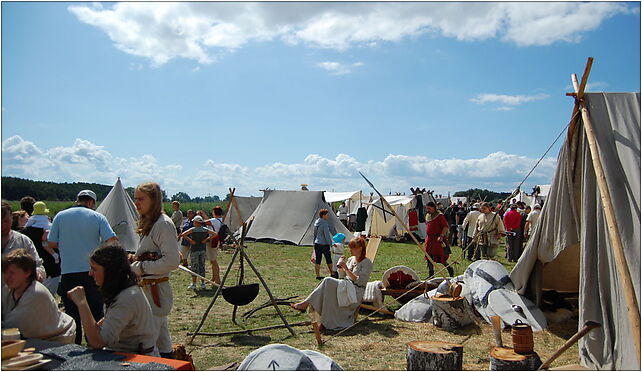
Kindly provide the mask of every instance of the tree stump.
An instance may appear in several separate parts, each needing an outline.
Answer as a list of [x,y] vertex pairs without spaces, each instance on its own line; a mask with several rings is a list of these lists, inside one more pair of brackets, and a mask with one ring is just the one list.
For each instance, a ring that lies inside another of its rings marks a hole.
[[506,348],[494,347],[490,352],[490,366],[489,370],[496,371],[506,371],[529,370],[536,370],[541,366],[542,362],[540,358],[536,352],[525,355],[516,353],[512,348]]
[[414,341],[407,344],[407,370],[462,370],[463,356],[463,345],[436,341]]
[[473,323],[474,321],[470,314],[470,311],[467,307],[469,306],[464,297],[454,297],[439,295],[431,297],[433,304],[433,324],[438,327],[448,331],[452,331],[456,329]]

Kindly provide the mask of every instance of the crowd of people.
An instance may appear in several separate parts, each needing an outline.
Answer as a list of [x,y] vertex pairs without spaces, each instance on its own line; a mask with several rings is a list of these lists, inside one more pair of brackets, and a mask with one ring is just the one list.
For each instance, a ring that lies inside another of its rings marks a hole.
[[[13,213],[8,203],[2,201],[2,328],[18,327],[23,337],[81,344],[84,335],[89,347],[166,357],[171,356],[172,342],[168,327],[168,316],[173,306],[173,293],[169,281],[170,273],[181,265],[189,266],[194,274],[189,288],[195,290],[200,276],[200,289],[206,288],[205,268],[206,260],[212,264],[212,283],[221,285],[217,255],[224,235],[223,208],[213,207],[211,218],[205,211],[188,210],[185,219],[177,201],[173,202],[171,217],[163,212],[161,186],[150,181],[135,188],[134,203],[139,214],[136,231],[140,238],[136,252],[128,253],[123,249],[104,215],[96,212],[96,194],[90,190],[79,191],[74,207],[58,212],[52,221],[45,203],[26,196],[21,202],[21,210]],[[523,245],[537,225],[541,208],[537,204],[532,209],[514,200],[505,212],[503,205],[475,202],[470,207],[465,203],[455,203],[445,208],[439,203],[428,202],[425,206],[426,236],[424,246],[429,277],[435,274],[435,263],[444,265],[451,277],[455,273],[448,263],[451,246],[461,245],[468,260],[495,258],[502,234],[507,238],[506,259],[515,263],[522,253]],[[321,208],[314,224],[314,246],[311,259],[319,285],[302,301],[291,306],[294,310],[311,312],[325,328],[338,329],[351,325],[373,268],[373,262],[366,257],[366,239],[358,233],[349,241],[328,222],[330,210]],[[321,277],[321,263],[324,258],[329,276]],[[60,295],[64,311],[59,310],[54,294]],[[346,209],[337,214],[346,225]],[[344,244],[349,248],[349,259],[344,253]]]

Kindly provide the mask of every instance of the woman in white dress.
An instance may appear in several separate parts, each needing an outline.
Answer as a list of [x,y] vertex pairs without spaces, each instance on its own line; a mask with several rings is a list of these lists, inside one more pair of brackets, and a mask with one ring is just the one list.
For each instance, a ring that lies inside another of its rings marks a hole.
[[[350,241],[348,246],[352,255],[347,261],[341,259],[338,264],[339,274],[342,279],[327,277],[311,292],[305,300],[292,306],[295,310],[304,311],[309,308],[313,316],[322,324],[324,328],[334,330],[346,328],[353,324],[355,312],[361,302],[368,281],[374,265],[371,260],[365,257],[366,251],[366,244],[364,238],[358,238]],[[350,289],[346,285],[354,287],[356,297],[351,301],[344,299]],[[348,281],[342,284],[341,281]]]
[[170,217],[163,212],[162,203],[162,195],[160,185],[153,182],[147,182],[136,187],[135,194],[135,205],[139,213],[139,218],[137,232],[140,236],[139,246],[135,254],[130,256],[132,270],[141,278],[140,283],[151,307],[159,331],[156,345],[162,357],[169,357],[172,352],[172,343],[168,327],[168,315],[173,306],[173,294],[169,279],[170,273],[180,265],[180,257],[175,226]]

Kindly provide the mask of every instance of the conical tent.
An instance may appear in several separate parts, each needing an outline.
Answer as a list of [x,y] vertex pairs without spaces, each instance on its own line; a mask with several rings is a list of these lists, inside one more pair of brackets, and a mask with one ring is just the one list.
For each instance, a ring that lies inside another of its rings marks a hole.
[[118,237],[119,241],[125,250],[132,252],[137,251],[139,238],[135,231],[138,218],[138,213],[132,200],[125,190],[119,177],[116,183],[102,202],[97,208],[96,211],[104,215],[107,219],[110,225]]
[[580,360],[584,366],[594,369],[639,369],[634,339],[635,321],[627,313],[627,296],[632,296],[639,309],[640,283],[640,93],[586,93],[584,97],[593,129],[606,182],[617,221],[617,235],[621,241],[626,259],[625,266],[632,279],[633,293],[629,293],[623,285],[626,278],[620,275],[623,268],[616,259],[617,252],[607,226],[606,208],[602,201],[596,171],[582,120],[570,127],[566,143],[562,146],[558,159],[558,166],[542,214],[521,258],[510,274],[511,279],[518,291],[537,299],[543,289],[579,292],[579,327],[587,321],[596,321],[602,325],[580,340]]
[[[246,236],[247,239],[287,242],[298,245],[313,245],[314,223],[318,217],[320,209],[331,209],[324,198],[323,191],[298,191],[266,190],[261,202],[252,215],[254,221]],[[335,228],[337,233],[342,233],[347,236],[353,235],[339,220],[334,213],[330,212],[328,222]]]
[[246,222],[251,215],[260,203],[262,199],[261,197],[246,197],[233,195],[228,206],[228,210],[225,216],[224,221],[231,231],[236,231],[241,227],[243,222]]

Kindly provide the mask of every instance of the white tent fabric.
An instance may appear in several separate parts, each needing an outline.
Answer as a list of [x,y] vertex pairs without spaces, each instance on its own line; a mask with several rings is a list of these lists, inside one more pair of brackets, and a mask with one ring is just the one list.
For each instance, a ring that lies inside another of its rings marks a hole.
[[139,236],[135,233],[138,217],[138,213],[132,200],[125,190],[119,177],[116,183],[102,202],[96,209],[96,212],[103,214],[107,219],[110,225],[118,237],[118,239],[124,249],[130,252],[134,252],[138,249]]
[[[233,201],[230,201],[227,212],[223,221],[231,231],[236,231],[241,227],[242,223],[241,220],[245,223],[260,203],[262,199],[261,197],[249,197],[237,196],[233,196]],[[236,207],[232,204],[235,203]]]
[[[298,191],[266,190],[262,200],[250,218],[254,216],[254,221],[247,234],[247,238],[257,240],[271,240],[288,242],[298,245],[313,245],[314,222],[318,217],[319,209],[328,209],[328,203],[324,200],[323,191]],[[346,236],[353,235],[339,220],[334,213],[329,213],[328,222],[336,229],[337,233],[342,233]]]
[[[368,235],[374,235],[388,237],[395,235],[402,235],[404,230],[402,226],[396,218],[391,213],[385,213],[385,218],[382,209],[382,203],[380,198],[376,198],[367,208],[368,216],[366,223],[366,231]],[[407,224],[409,209],[413,207],[414,196],[403,196],[389,195],[384,197],[387,202],[393,207],[396,214]],[[390,211],[386,206],[385,211]]]
[[354,199],[358,201],[360,191],[355,191],[351,192],[324,192],[324,197],[326,201],[326,202],[331,203],[340,201],[344,201],[350,199]]
[[[521,293],[531,292],[531,296],[537,297],[543,289],[579,291],[579,326],[590,320],[603,325],[580,340],[580,359],[584,366],[597,369],[639,369],[623,290],[618,273],[587,140],[580,120],[560,151],[557,170],[538,224],[522,256],[510,275],[516,289]],[[634,288],[638,307],[640,299],[640,93],[592,93],[585,95],[614,208],[619,230]]]

